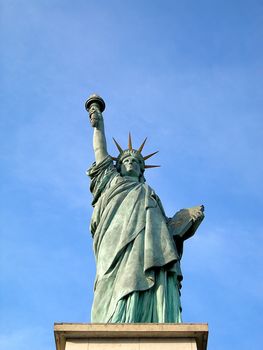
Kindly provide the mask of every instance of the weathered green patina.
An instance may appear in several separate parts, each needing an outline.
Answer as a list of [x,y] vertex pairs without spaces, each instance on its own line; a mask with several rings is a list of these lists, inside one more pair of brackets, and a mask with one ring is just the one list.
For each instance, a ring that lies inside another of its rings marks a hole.
[[103,323],[113,322],[120,323],[154,322],[152,323],[181,322],[180,290],[182,277],[180,265],[184,240],[192,236],[203,218],[203,205],[179,211],[173,218],[167,218],[160,200],[152,188],[146,184],[143,174],[146,167],[144,160],[148,158],[141,155],[143,144],[137,152],[133,148],[129,137],[129,148],[124,150],[116,143],[120,152],[115,164],[107,151],[103,120],[101,112],[105,107],[104,101],[99,97],[94,95],[85,103],[90,115],[91,124],[94,128],[94,137],[93,142],[96,161],[87,172],[91,179],[91,188],[94,210],[91,222],[91,231],[94,241],[94,250],[96,261],[96,279],[94,289],[94,299],[92,311],[92,322]]

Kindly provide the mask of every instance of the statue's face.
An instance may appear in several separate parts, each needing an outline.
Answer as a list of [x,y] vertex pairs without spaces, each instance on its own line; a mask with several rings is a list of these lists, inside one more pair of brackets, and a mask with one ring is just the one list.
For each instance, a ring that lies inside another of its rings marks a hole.
[[141,171],[140,167],[139,162],[136,157],[131,156],[129,156],[123,159],[121,166],[121,175],[124,176],[129,176],[139,178]]

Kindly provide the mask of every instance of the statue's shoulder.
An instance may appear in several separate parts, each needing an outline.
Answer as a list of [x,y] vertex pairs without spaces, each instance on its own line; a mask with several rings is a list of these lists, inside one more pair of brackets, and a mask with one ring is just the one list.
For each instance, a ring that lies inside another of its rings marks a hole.
[[92,179],[100,175],[102,175],[111,172],[117,172],[117,171],[113,163],[113,162],[112,158],[108,155],[102,161],[98,163],[94,162],[87,171],[86,174]]

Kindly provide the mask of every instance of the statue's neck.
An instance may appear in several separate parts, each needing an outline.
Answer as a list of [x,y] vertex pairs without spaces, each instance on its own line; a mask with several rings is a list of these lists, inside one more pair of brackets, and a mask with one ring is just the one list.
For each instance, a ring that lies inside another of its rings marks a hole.
[[122,176],[129,181],[135,182],[139,182],[139,178],[137,177],[130,176],[124,175],[126,176]]

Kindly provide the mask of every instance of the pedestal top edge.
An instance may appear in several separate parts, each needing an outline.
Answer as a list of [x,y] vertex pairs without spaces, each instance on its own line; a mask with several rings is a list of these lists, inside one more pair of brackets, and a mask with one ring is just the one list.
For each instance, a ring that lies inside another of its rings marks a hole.
[[99,332],[100,336],[110,337],[114,336],[114,333],[122,334],[122,332],[124,336],[132,335],[136,335],[133,333],[143,334],[146,336],[153,335],[157,333],[159,337],[162,333],[164,337],[171,333],[179,333],[183,335],[187,335],[190,333],[208,333],[208,323],[182,323],[178,324],[164,323],[129,323],[131,324],[123,323],[110,323],[106,324],[98,323],[54,323],[54,331],[61,333],[69,333],[77,335],[83,333],[90,337],[96,337]]
[[205,350],[207,345],[208,333],[208,323],[183,323],[179,324],[163,323],[155,324],[151,323],[127,324],[128,323],[122,324],[113,323],[109,324],[81,323],[54,323],[54,332],[57,350],[65,350],[65,346],[66,342],[76,339],[98,339],[102,338],[107,339],[120,338],[124,339],[133,338],[143,339],[148,338],[158,338],[163,339],[167,338],[176,339],[176,338],[195,339],[198,350]]

